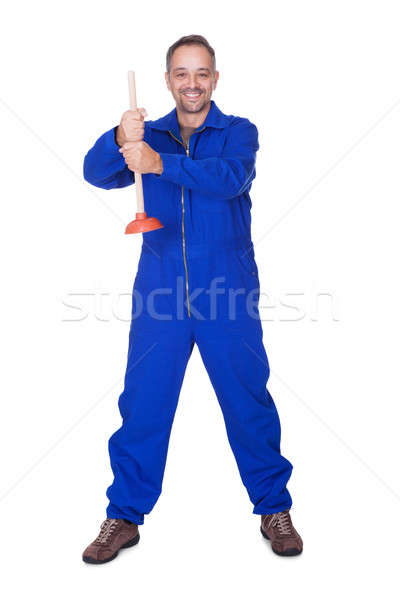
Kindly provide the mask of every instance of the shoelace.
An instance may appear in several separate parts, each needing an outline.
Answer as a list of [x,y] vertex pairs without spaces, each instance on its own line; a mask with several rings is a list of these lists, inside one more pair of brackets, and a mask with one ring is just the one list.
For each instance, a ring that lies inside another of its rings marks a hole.
[[95,543],[106,543],[110,536],[113,532],[114,531],[117,524],[118,524],[118,520],[116,519],[109,518],[109,519],[104,520],[102,524],[101,525],[100,532],[98,536],[95,541]]
[[288,512],[278,512],[273,515],[268,524],[269,527],[277,526],[280,534],[284,535],[288,535],[292,533],[292,527],[290,517]]

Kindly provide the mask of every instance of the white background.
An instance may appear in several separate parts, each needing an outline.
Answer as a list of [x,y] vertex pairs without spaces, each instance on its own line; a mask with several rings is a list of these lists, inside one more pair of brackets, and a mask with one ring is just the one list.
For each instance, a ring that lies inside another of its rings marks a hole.
[[[398,234],[400,115],[398,3],[385,1],[182,2],[150,3],[87,1],[52,2],[6,2],[2,14],[0,106],[2,191],[1,218],[2,415],[1,420],[1,586],[8,588],[4,597],[77,598],[193,598],[296,597],[319,598],[393,596],[397,580],[400,484],[398,464],[399,385]],[[220,80],[213,98],[224,113],[247,117],[258,126],[260,137],[256,179],[252,188],[253,237],[263,292],[269,295],[262,308],[265,343],[272,371],[269,387],[277,405],[282,423],[282,452],[295,466],[288,486],[293,497],[293,521],[304,540],[304,555],[293,559],[277,558],[263,538],[229,446],[220,409],[196,348],[189,363],[172,433],[162,496],[142,528],[140,544],[102,567],[83,564],[80,553],[97,534],[107,503],[104,490],[112,482],[106,441],[121,424],[116,400],[121,391],[127,351],[129,304],[129,295],[142,239],[122,233],[135,212],[134,187],[109,191],[92,188],[82,177],[83,157],[99,136],[116,124],[128,106],[127,70],[135,69],[139,103],[153,120],[175,107],[164,81],[166,51],[181,35],[203,34],[215,49]],[[71,294],[87,294],[79,298],[80,312],[67,307]]]

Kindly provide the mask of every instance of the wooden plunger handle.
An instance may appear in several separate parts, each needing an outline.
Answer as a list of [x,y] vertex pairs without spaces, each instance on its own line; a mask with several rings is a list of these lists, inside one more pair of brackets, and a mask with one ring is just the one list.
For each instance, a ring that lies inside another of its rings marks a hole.
[[[142,177],[141,173],[135,171],[134,174],[135,178],[135,182],[137,203],[137,213],[144,213],[144,203],[143,194]],[[128,73],[129,97],[130,97],[130,110],[137,110],[136,88],[135,81],[135,76],[134,71],[129,70]]]

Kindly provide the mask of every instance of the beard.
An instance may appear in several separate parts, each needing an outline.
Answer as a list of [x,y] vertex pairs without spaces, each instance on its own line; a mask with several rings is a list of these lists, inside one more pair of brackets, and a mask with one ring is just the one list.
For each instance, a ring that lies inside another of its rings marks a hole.
[[180,109],[185,112],[192,114],[202,111],[209,101],[204,92],[203,91],[196,101],[191,100],[180,93],[178,95],[178,104]]

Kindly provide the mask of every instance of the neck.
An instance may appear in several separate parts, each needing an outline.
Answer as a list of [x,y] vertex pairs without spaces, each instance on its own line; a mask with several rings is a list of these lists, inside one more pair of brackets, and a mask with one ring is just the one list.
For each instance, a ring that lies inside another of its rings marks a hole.
[[183,112],[178,106],[176,107],[177,115],[178,122],[180,127],[185,128],[191,128],[196,129],[201,126],[205,119],[208,113],[211,106],[211,101],[209,101],[200,112],[194,113]]

